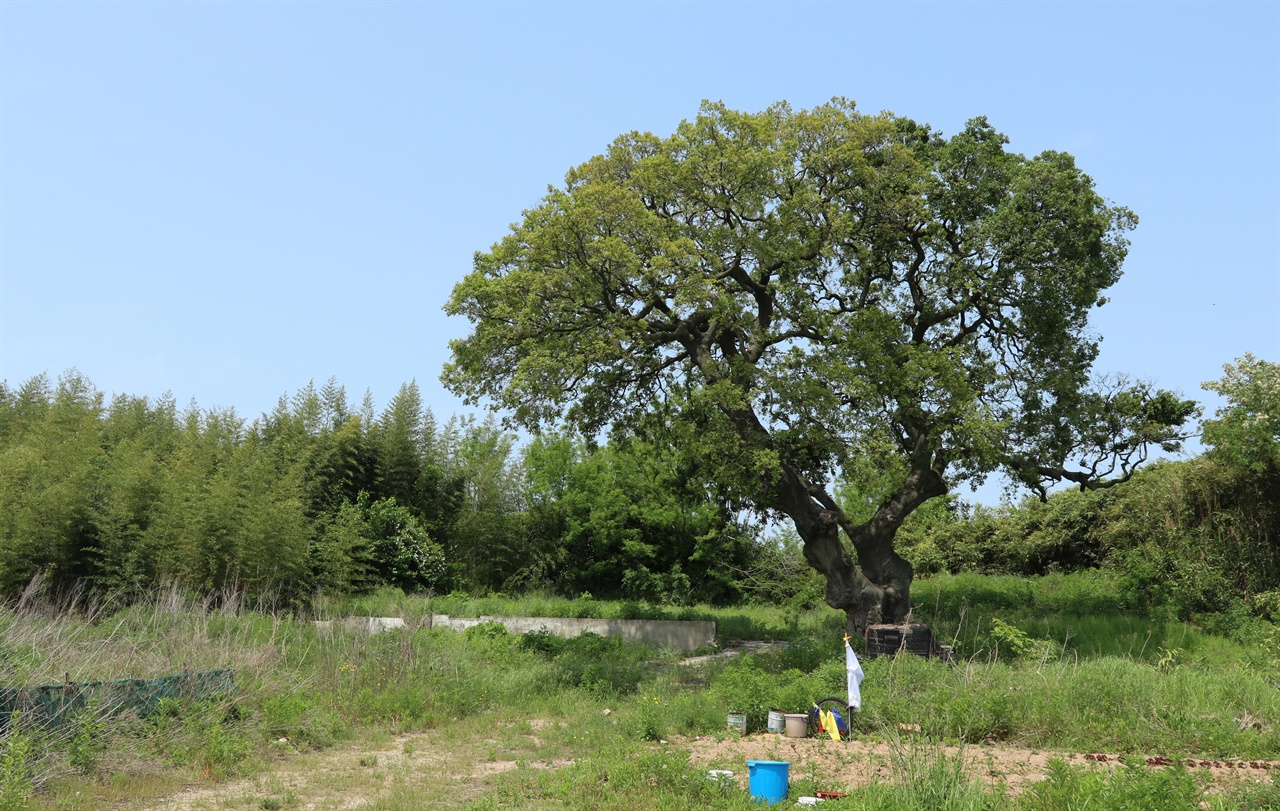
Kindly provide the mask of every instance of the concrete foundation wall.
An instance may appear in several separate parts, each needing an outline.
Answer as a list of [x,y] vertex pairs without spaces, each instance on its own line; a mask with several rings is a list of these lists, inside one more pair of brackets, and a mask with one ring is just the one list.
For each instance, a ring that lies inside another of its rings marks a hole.
[[616,636],[630,641],[645,640],[669,646],[684,651],[691,651],[715,643],[715,623],[710,621],[616,620],[577,618],[498,617],[483,616],[478,618],[453,618],[447,615],[427,615],[422,622],[423,627],[447,628],[460,631],[478,624],[492,622],[501,624],[514,634],[542,631],[568,638],[589,632],[604,636]]
[[[348,629],[372,634],[376,634],[386,631],[406,628],[406,623],[402,618],[394,617],[349,617],[337,622],[339,626]],[[314,621],[315,626],[322,631],[332,631],[335,625],[335,621]]]

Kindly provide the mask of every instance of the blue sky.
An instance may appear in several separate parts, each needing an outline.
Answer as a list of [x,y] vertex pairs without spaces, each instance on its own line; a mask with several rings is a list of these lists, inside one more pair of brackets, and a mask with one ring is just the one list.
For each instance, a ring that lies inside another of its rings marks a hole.
[[1072,152],[1103,195],[1139,213],[1126,273],[1093,323],[1104,339],[1099,371],[1131,373],[1217,405],[1198,385],[1245,351],[1280,361],[1280,3],[548,3],[66,2],[0,1],[0,378],[15,386],[35,374],[76,368],[109,394],[161,395],[257,417],[283,395],[334,376],[357,402],[368,388],[379,408],[411,378],[439,417],[469,410],[438,385],[449,339],[466,334],[466,322],[444,317],[440,307],[478,249],[486,249],[570,167],[598,153],[618,134],[639,129],[667,135],[706,98],[751,111],[783,99],[803,108],[843,95],[870,112],[888,109],[953,133],[971,116],[985,115],[1026,155],[1052,148]]

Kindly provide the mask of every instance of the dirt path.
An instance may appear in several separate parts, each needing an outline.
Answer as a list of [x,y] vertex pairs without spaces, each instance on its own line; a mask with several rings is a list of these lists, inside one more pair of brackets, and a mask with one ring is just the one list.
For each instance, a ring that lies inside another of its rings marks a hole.
[[[894,779],[895,765],[913,761],[921,765],[940,751],[950,758],[963,757],[967,773],[992,784],[1003,784],[1011,794],[1020,794],[1031,784],[1047,779],[1049,761],[1056,759],[1078,766],[1083,765],[1095,768],[1115,768],[1121,764],[1118,756],[1093,753],[1060,753],[1002,745],[941,746],[927,741],[893,743],[873,741],[838,742],[818,739],[791,739],[776,735],[763,734],[731,739],[704,737],[679,742],[689,748],[694,765],[708,769],[727,769],[735,772],[735,779],[746,785],[746,760],[777,760],[790,762],[792,777],[807,777],[835,786],[854,788]],[[1280,770],[1280,761],[1213,761],[1188,759],[1183,762],[1190,768],[1203,769],[1212,782],[1221,786],[1241,780],[1270,782],[1272,770]],[[1158,769],[1173,764],[1169,759],[1151,755],[1147,764]]]
[[295,754],[280,761],[274,769],[250,779],[210,785],[196,785],[142,807],[140,811],[230,811],[234,809],[278,808],[293,811],[348,811],[363,807],[395,792],[411,792],[418,797],[437,797],[432,807],[464,806],[484,792],[492,777],[523,767],[538,769],[560,768],[573,762],[566,759],[537,759],[528,755],[542,743],[536,733],[549,722],[532,721],[531,734],[521,735],[523,745],[512,746],[512,741],[477,737],[459,742],[458,736],[430,732],[399,735],[377,741],[356,742],[321,752]]
[[[251,779],[215,785],[197,785],[142,807],[142,811],[223,811],[276,808],[303,811],[353,811],[400,791],[441,808],[465,806],[489,790],[496,777],[522,768],[547,769],[568,766],[572,759],[535,757],[542,744],[540,733],[555,723],[536,719],[521,729],[489,738],[436,732],[413,733],[347,745],[322,752],[297,754],[282,760],[275,769]],[[747,760],[778,760],[791,762],[791,779],[810,779],[833,790],[895,780],[905,762],[922,769],[939,751],[950,758],[963,757],[966,772],[1016,795],[1048,776],[1048,764],[1053,758],[1092,768],[1116,768],[1118,756],[1092,753],[1060,753],[1003,745],[941,746],[923,739],[899,743],[786,738],[762,733],[741,738],[698,737],[670,743],[689,750],[695,768],[733,770],[737,782],[746,789]],[[1203,761],[1183,761],[1192,768],[1203,769],[1212,783],[1223,786],[1244,780],[1267,782],[1280,761]],[[1169,765],[1168,759],[1153,757],[1147,760],[1154,769]]]
[[401,774],[440,767],[439,758],[431,752],[429,736],[425,734],[400,735],[375,747],[356,745],[344,746],[318,753],[307,753],[289,757],[268,772],[250,779],[210,785],[196,785],[144,807],[142,811],[210,811],[214,809],[283,807],[320,811],[343,811],[357,808],[376,798]]

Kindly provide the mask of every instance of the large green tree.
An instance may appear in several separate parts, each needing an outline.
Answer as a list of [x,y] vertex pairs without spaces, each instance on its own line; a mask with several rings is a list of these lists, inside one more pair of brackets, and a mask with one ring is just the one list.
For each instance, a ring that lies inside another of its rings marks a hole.
[[[826,602],[847,612],[850,629],[906,616],[913,569],[894,549],[895,532],[909,513],[958,485],[1002,468],[1037,489],[1068,479],[1088,487],[1124,479],[1156,443],[1172,450],[1194,405],[1144,385],[1090,386],[1098,339],[1087,329],[1087,316],[1119,276],[1135,215],[1102,199],[1069,154],[1049,151],[1031,159],[1005,150],[1007,139],[978,117],[950,139],[893,114],[865,115],[839,99],[804,112],[781,103],[754,115],[710,103],[668,138],[638,132],[619,137],[605,153],[576,168],[487,253],[477,253],[474,270],[456,287],[445,310],[472,320],[472,334],[455,342],[442,379],[471,403],[488,398],[530,429],[562,421],[589,435],[609,423],[631,423],[662,401],[694,425],[721,478],[742,488],[763,511],[789,517],[803,541],[806,560],[827,579]],[[882,457],[895,482],[865,520],[852,519],[832,496],[832,484],[851,459],[870,454]]]

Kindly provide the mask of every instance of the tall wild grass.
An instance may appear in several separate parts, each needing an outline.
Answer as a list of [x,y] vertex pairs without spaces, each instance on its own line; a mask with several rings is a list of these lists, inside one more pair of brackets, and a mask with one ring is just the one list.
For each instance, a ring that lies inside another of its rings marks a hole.
[[[771,606],[664,608],[591,599],[449,595],[409,597],[389,590],[346,601],[317,602],[308,613],[282,614],[267,604],[246,605],[229,594],[197,599],[173,588],[127,606],[86,600],[51,602],[36,591],[0,612],[0,686],[166,676],[181,670],[234,669],[238,692],[226,701],[169,702],[149,717],[87,713],[57,732],[15,724],[0,743],[0,811],[31,801],[50,807],[90,808],[67,800],[77,792],[99,799],[113,791],[134,801],[139,791],[161,794],[190,780],[213,780],[254,772],[291,753],[324,748],[369,730],[400,731],[454,728],[470,719],[557,719],[582,733],[557,743],[576,765],[542,777],[521,776],[520,790],[540,792],[566,808],[620,808],[639,795],[644,808],[741,807],[740,800],[711,792],[678,750],[653,752],[654,741],[724,733],[726,711],[748,711],[750,725],[760,730],[770,707],[804,711],[813,699],[844,692],[843,618],[837,611]],[[1275,625],[1240,618],[1224,633],[1183,623],[1154,622],[1106,609],[1108,584],[1095,576],[1066,575],[1019,583],[1001,578],[941,578],[916,584],[917,614],[963,653],[955,667],[911,657],[864,659],[863,712],[852,719],[856,735],[895,739],[902,729],[917,730],[896,778],[863,794],[869,808],[1059,808],[1077,784],[1093,792],[1140,796],[1148,778],[1131,774],[1104,786],[1064,770],[1035,802],[994,794],[927,750],[935,744],[1004,742],[1053,751],[1254,759],[1280,757],[1280,696]],[[371,635],[312,621],[358,614],[404,617],[412,629],[427,612],[461,615],[640,616],[715,620],[723,642],[746,638],[787,640],[788,647],[687,667],[677,652],[590,636],[568,641],[545,634],[510,635],[499,625],[483,624],[464,632],[413,630]],[[603,774],[614,791],[593,787]]]

